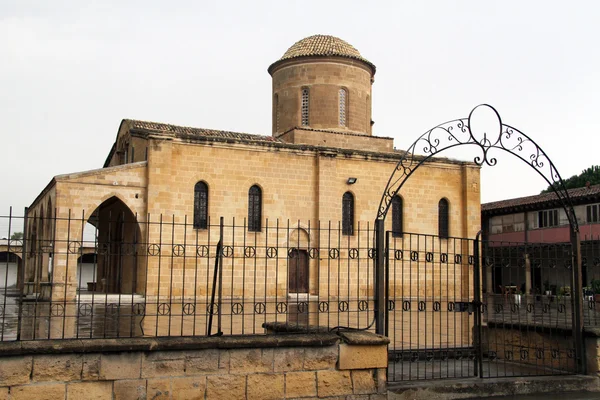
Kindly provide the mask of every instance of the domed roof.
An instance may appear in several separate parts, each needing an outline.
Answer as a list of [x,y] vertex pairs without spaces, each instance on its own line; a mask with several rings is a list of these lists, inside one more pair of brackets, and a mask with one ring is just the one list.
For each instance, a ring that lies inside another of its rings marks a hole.
[[328,35],[313,35],[297,42],[290,47],[279,60],[274,63],[269,67],[269,72],[278,63],[285,60],[303,57],[322,56],[334,56],[345,57],[359,60],[367,64],[375,71],[375,66],[361,55],[359,51],[351,45],[345,41],[336,37]]

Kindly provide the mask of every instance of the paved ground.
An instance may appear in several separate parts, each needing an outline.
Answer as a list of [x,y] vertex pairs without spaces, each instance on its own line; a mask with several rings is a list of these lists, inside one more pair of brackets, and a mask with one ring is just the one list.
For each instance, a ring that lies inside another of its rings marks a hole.
[[493,397],[484,397],[472,398],[475,400],[482,399],[505,400],[573,400],[581,400],[600,399],[600,393],[580,392],[572,392],[568,393],[544,393],[540,394],[520,395],[516,395]]
[[[444,360],[436,359],[429,361],[424,360],[414,362],[408,361],[390,362],[388,370],[388,380],[391,382],[402,382],[422,380],[429,380],[453,378],[470,378],[476,376],[475,363],[468,357],[459,360],[455,359],[450,359]],[[518,377],[553,375],[568,375],[568,372],[561,371],[556,369],[549,368],[542,365],[535,365],[512,362],[501,360],[492,361],[484,360],[483,367],[483,376],[487,378]]]

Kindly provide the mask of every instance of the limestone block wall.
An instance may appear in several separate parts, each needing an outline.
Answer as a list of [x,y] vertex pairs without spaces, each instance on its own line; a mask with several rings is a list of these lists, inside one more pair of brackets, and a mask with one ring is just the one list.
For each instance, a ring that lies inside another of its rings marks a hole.
[[313,334],[309,335],[274,335],[247,337],[139,339],[50,341],[38,343],[1,343],[0,372],[0,398],[5,399],[193,399],[281,399],[301,398],[379,400],[387,399],[386,390],[387,345],[385,338],[369,334],[358,337],[347,337],[330,334]]

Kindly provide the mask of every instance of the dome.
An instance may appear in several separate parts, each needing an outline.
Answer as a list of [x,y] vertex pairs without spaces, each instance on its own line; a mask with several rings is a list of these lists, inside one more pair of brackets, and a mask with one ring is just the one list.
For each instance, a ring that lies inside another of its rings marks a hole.
[[272,64],[269,68],[270,73],[273,67],[280,62],[286,60],[304,57],[323,56],[323,57],[334,56],[344,57],[359,60],[370,66],[375,73],[375,66],[361,55],[359,51],[351,45],[345,41],[336,37],[328,35],[313,35],[297,42],[290,47],[279,60]]

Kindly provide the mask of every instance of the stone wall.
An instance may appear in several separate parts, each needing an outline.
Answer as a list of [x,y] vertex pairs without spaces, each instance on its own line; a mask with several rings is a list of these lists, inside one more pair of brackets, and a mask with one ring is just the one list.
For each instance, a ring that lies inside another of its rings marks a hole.
[[387,339],[368,333],[349,333],[345,334],[296,334],[236,337],[200,337],[149,339],[111,339],[0,343],[0,399],[218,399],[282,399],[287,398],[386,399]]

